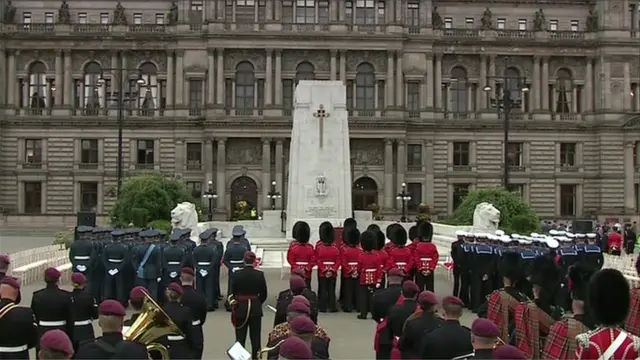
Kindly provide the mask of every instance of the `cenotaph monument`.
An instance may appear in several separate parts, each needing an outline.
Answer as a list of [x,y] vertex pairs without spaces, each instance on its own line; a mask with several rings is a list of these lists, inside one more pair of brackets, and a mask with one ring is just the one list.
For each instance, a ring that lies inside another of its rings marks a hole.
[[352,181],[351,177],[348,116],[346,108],[346,87],[341,81],[311,81],[303,80],[296,86],[294,98],[293,124],[290,149],[288,186],[286,212],[287,216],[287,237],[291,238],[292,228],[296,221],[305,221],[310,224],[312,235],[311,242],[317,241],[318,225],[327,220],[338,226],[347,218],[352,216]]

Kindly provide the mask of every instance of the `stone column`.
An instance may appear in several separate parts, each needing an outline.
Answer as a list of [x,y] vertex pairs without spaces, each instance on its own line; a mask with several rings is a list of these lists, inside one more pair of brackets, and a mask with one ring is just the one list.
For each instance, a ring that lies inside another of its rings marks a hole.
[[56,89],[55,94],[55,106],[59,106],[62,105],[64,96],[63,95],[64,88],[63,79],[63,66],[62,51],[56,52],[55,65],[55,85]]
[[167,92],[166,96],[167,108],[171,110],[174,105],[175,81],[175,76],[174,55],[172,50],[167,51],[167,86],[166,90]]
[[[213,139],[206,139],[204,145],[204,151],[203,156],[205,179],[205,184],[208,184],[209,181],[214,181],[213,166]],[[186,156],[181,160],[186,162]]]
[[547,111],[552,111],[549,107],[549,88],[548,84],[549,78],[549,57],[542,57],[542,75],[541,84],[542,100],[541,109],[545,109]]
[[386,85],[386,107],[392,106],[395,104],[394,91],[394,85],[393,81],[394,77],[394,55],[392,51],[389,51],[388,54],[387,72]]
[[[175,156],[174,169],[175,173],[180,174],[185,170],[186,156],[186,142],[182,139],[177,139],[175,142]],[[206,153],[205,156],[206,159]]]
[[427,82],[426,89],[426,102],[425,107],[430,108],[434,108],[434,100],[433,96],[434,92],[434,77],[433,54],[427,54],[427,71],[426,78]]
[[217,81],[217,88],[216,97],[217,95],[216,104],[219,105],[224,105],[224,99],[225,83],[226,79],[224,77],[224,50],[221,48],[217,48],[217,62],[216,66],[217,76],[216,75]]
[[397,149],[397,183],[399,187],[404,181],[405,183],[406,161],[406,148],[404,140],[398,140]]
[[338,0],[331,0],[329,5],[330,7],[330,22],[338,22],[338,15],[339,7]]
[[216,188],[216,192],[218,196],[217,201],[217,209],[227,209],[228,205],[225,200],[226,190],[226,150],[225,146],[226,138],[218,138],[217,141],[217,161]]
[[403,24],[403,20],[402,11],[404,9],[402,6],[402,0],[397,0],[395,5],[399,6],[398,7],[398,11],[395,11],[395,20],[396,24]]
[[[337,78],[337,50],[331,48],[330,53],[330,80],[334,82]],[[332,6],[334,5],[333,3]]]
[[16,51],[12,50],[8,50],[8,71],[7,92],[7,104],[11,107],[18,107],[16,95],[17,74],[16,73]]
[[265,105],[273,105],[272,96],[273,82],[272,65],[273,49],[266,49],[266,56],[265,79]]
[[343,0],[337,0],[339,5],[338,6],[338,13],[339,11],[338,20],[340,22],[345,22],[346,18],[345,12],[346,14],[345,7],[345,1]]
[[442,57],[441,53],[436,55],[435,78],[434,90],[435,92],[435,108],[439,109],[443,109],[442,94]]
[[401,52],[397,52],[396,67],[396,106],[400,107],[404,107],[404,97],[405,89],[403,69],[403,55]]
[[434,146],[433,141],[427,141],[426,145],[425,154],[425,173],[426,183],[425,185],[426,189],[425,199],[426,203],[430,205],[435,203],[435,193],[434,189],[435,185],[434,162]]
[[634,176],[636,169],[634,162],[634,149],[635,145],[634,142],[626,142],[624,150],[624,167],[625,171],[624,188],[624,194],[625,202],[624,200],[625,213],[631,213],[635,211],[636,204],[635,203],[636,196],[635,191],[634,180]]
[[340,81],[342,81],[346,86],[346,80],[347,82],[346,75],[346,51],[342,50],[340,52]]
[[175,97],[177,105],[184,105],[184,85],[185,81],[184,76],[184,50],[176,51],[176,78]]
[[63,103],[69,107],[73,106],[74,101],[73,100],[73,93],[74,89],[72,74],[72,59],[71,50],[64,50],[64,84],[62,87],[64,91],[64,96]]
[[393,174],[393,143],[391,139],[385,139],[384,166],[384,207],[387,209],[394,209],[394,200],[393,191],[394,187]]
[[628,61],[623,64],[624,73],[624,77],[623,86],[624,91],[622,92],[623,96],[623,110],[627,111],[631,109],[631,97],[629,93],[631,88],[631,82],[630,65]]
[[207,108],[211,105],[215,104],[215,64],[214,49],[208,49],[208,67],[207,74],[208,78],[207,83]]
[[[593,111],[593,58],[588,57],[586,62],[585,97],[586,98],[585,105],[585,110],[589,111]],[[636,98],[638,95],[636,93]]]
[[395,23],[394,11],[395,5],[396,0],[387,0],[386,3],[386,22],[387,24],[391,24]]
[[539,110],[541,108],[540,103],[541,90],[540,81],[541,81],[540,76],[540,58],[537,56],[533,56],[533,74],[532,85],[533,111]]
[[481,55],[480,60],[481,58],[480,65],[480,77],[479,81],[480,85],[478,90],[477,103],[478,110],[483,111],[481,110],[487,109],[488,105],[487,96],[487,92],[483,90],[487,84],[487,55]]
[[265,20],[268,21],[272,21],[273,19],[273,6],[274,0],[268,0],[266,1],[266,5]]
[[[275,163],[276,171],[275,175],[276,187],[276,191],[284,195],[283,189],[284,183],[284,144],[282,139],[278,139],[276,142],[275,153]],[[283,209],[283,202],[282,198],[276,200],[276,208]]]
[[[7,76],[7,62],[6,51],[3,47],[0,51],[0,74],[2,74],[2,76]],[[6,104],[6,87],[2,86],[0,86],[0,104]],[[60,96],[61,96],[62,92],[58,89]]]
[[271,201],[268,197],[268,193],[271,188],[271,139],[263,139],[262,152],[262,188],[263,206],[263,210],[270,209]]
[[275,79],[274,77],[275,85],[275,99],[274,103],[278,105],[282,105],[282,95],[283,97],[282,88],[282,50],[278,48],[275,52]]

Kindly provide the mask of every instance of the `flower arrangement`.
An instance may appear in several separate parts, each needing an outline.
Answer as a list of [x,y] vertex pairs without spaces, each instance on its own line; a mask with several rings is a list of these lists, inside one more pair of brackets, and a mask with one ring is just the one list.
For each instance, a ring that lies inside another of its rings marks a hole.
[[233,218],[234,221],[241,220],[251,220],[252,218],[251,210],[247,202],[243,200],[241,200],[236,203]]
[[418,207],[418,213],[416,216],[416,221],[431,221],[431,209],[429,205],[424,203],[420,203]]
[[380,206],[376,203],[372,203],[367,206],[368,210],[372,212],[373,219],[376,220],[382,220],[383,218],[383,217],[379,215],[380,210]]

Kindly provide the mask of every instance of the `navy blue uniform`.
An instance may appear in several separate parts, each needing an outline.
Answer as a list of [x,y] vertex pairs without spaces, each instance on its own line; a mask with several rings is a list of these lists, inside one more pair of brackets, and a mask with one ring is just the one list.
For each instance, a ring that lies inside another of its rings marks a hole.
[[158,284],[161,280],[162,276],[162,248],[157,244],[151,243],[150,241],[158,232],[154,230],[147,230],[142,232],[141,233],[143,238],[148,239],[145,243],[138,245],[135,250],[133,260],[133,266],[135,271],[136,285],[145,287],[149,292],[153,299],[157,299],[158,291]]
[[[104,292],[104,299],[114,299],[125,305],[128,297],[126,292],[124,275],[125,269],[129,261],[129,250],[125,244],[118,242],[112,242],[104,247],[102,256],[105,269]],[[122,236],[122,233],[117,230],[111,235],[115,237]]]
[[171,241],[171,243],[166,246],[163,251],[163,267],[164,271],[163,284],[165,288],[170,283],[179,281],[179,275],[181,270],[185,265],[187,261],[187,254],[185,248],[177,243],[176,241]]
[[[233,237],[229,242],[225,251],[223,259],[224,264],[228,270],[228,281],[227,294],[231,294],[232,292],[234,277],[234,273],[244,268],[244,256],[245,252],[250,251],[250,247],[246,245],[247,243],[238,238]],[[225,301],[225,305],[229,311],[230,309]]]
[[86,288],[89,292],[94,284],[94,267],[97,262],[96,250],[92,241],[93,237],[93,228],[83,226],[79,226],[76,230],[76,232],[78,239],[72,243],[69,249],[69,259],[72,266],[72,272],[80,272],[85,276],[87,280]]
[[202,244],[196,247],[193,253],[193,263],[195,267],[196,277],[196,289],[206,298],[207,310],[213,310],[218,296],[215,283],[219,276],[217,273],[219,266],[221,255],[216,253],[217,249],[213,247],[205,242],[202,243]]
[[487,295],[491,292],[491,281],[490,281],[494,267],[494,250],[489,244],[479,243],[474,245],[474,258],[471,276],[471,308],[474,309],[478,308],[482,303]]

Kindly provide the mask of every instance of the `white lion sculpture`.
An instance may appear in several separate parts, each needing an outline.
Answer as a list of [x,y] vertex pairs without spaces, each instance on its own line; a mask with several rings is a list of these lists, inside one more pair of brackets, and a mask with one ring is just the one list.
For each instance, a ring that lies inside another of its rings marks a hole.
[[488,233],[493,234],[498,228],[500,221],[500,211],[494,207],[491,203],[486,202],[482,202],[475,207],[473,218],[473,231],[477,233]]
[[198,244],[200,244],[199,236],[201,232],[198,225],[198,216],[196,208],[194,204],[189,202],[183,202],[178,204],[171,212],[171,221],[172,229],[191,229],[191,234],[190,239]]

